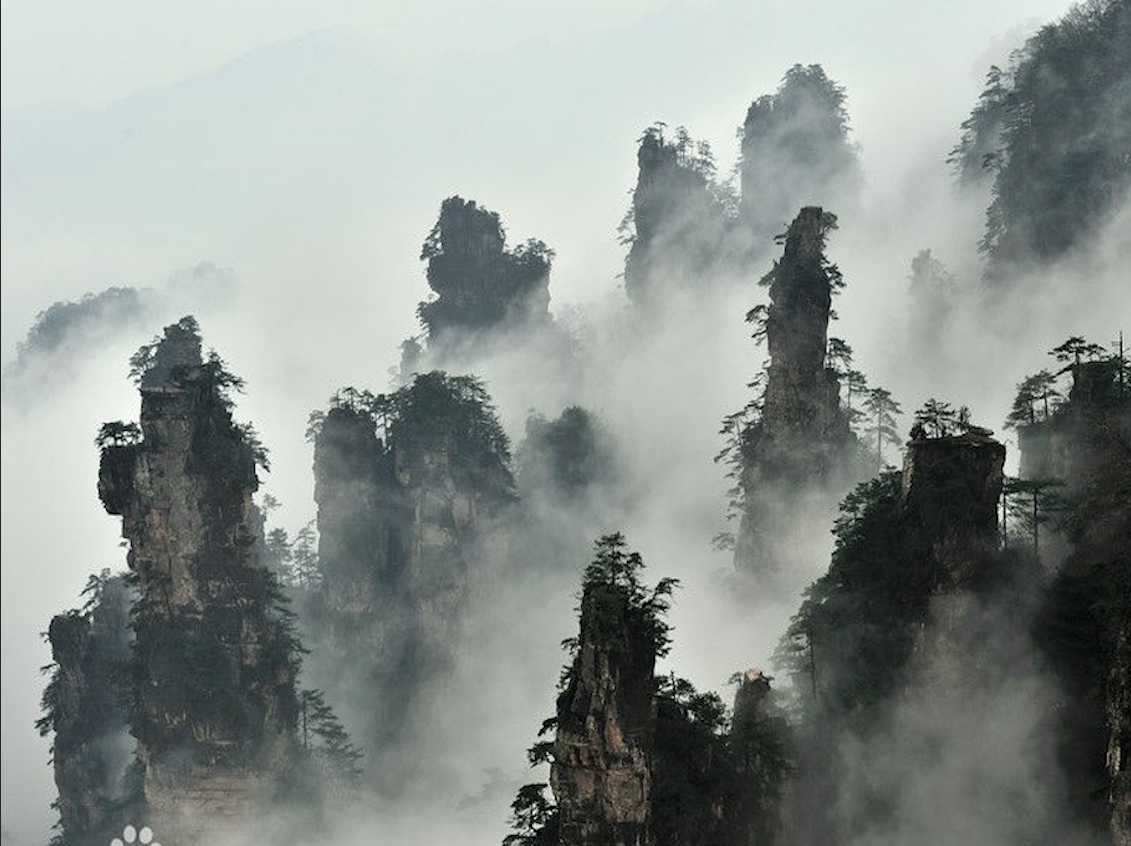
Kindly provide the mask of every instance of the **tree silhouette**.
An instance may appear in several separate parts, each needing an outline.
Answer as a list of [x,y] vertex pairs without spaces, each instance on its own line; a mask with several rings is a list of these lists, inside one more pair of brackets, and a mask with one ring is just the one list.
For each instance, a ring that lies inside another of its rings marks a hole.
[[842,339],[835,337],[829,337],[826,354],[826,366],[832,369],[839,377],[843,377],[849,372],[853,359],[852,347]]
[[101,450],[111,446],[126,446],[138,443],[142,437],[142,432],[138,423],[119,421],[103,423],[97,434],[94,442],[96,447]]
[[1049,522],[1057,512],[1064,508],[1064,500],[1057,490],[1065,485],[1062,479],[1050,478],[1037,478],[1033,479],[1007,478],[1003,486],[1003,495],[1006,513],[1024,529],[1031,537],[1033,556],[1039,559],[1041,527]]
[[916,426],[921,427],[929,437],[940,438],[950,435],[958,428],[958,415],[949,403],[933,398],[929,398],[920,409],[915,412],[914,419]]
[[1012,428],[1035,423],[1038,419],[1038,407],[1042,413],[1041,419],[1048,419],[1055,407],[1055,400],[1060,398],[1061,394],[1056,390],[1056,376],[1046,369],[1027,377],[1017,385],[1017,392],[1010,412],[1006,419],[1006,428]]
[[514,831],[503,839],[503,846],[555,846],[558,842],[558,812],[556,806],[545,795],[546,783],[531,783],[520,788],[511,806],[512,814],[509,822]]
[[895,415],[902,412],[900,405],[893,399],[890,391],[882,388],[873,388],[866,394],[865,409],[869,416],[869,424],[865,431],[875,443],[877,473],[884,468],[883,449],[885,444],[899,445],[901,440],[895,428],[896,422]]
[[316,590],[321,584],[322,577],[317,549],[317,540],[313,520],[302,527],[296,535],[291,547],[291,559],[293,563],[293,573],[294,585],[308,590]]
[[867,380],[865,374],[858,370],[852,369],[843,374],[842,385],[845,389],[845,406],[849,422],[854,429],[863,416],[863,412],[854,403],[854,398],[865,396],[868,390]]
[[1067,372],[1080,365],[1084,359],[1094,360],[1103,355],[1106,350],[1100,345],[1088,342],[1081,336],[1072,336],[1049,352],[1057,361],[1066,364],[1058,373]]
[[360,763],[363,753],[351,741],[349,735],[325,700],[323,691],[314,689],[301,690],[298,699],[298,735],[302,748],[320,767],[333,788],[351,790],[357,786],[361,773]]

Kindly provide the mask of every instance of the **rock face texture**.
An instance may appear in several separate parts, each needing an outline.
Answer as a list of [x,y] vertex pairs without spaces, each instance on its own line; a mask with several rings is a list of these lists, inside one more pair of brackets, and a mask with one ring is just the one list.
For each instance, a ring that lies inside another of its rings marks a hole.
[[981,575],[980,568],[986,557],[997,552],[999,544],[997,509],[1002,489],[1005,446],[986,434],[971,432],[958,436],[913,440],[908,443],[902,477],[902,510],[912,546],[926,554],[926,564],[932,573],[933,590],[937,593],[951,593],[975,584]]
[[218,832],[229,831],[274,795],[276,782],[293,748],[297,659],[284,622],[273,616],[271,581],[262,560],[262,519],[251,500],[257,486],[255,449],[232,420],[225,389],[235,382],[216,357],[203,362],[195,322],[187,319],[166,329],[163,338],[134,361],[140,376],[142,437],[137,443],[104,448],[98,490],[108,512],[122,516],[122,536],[130,541],[129,566],[136,576],[138,596],[134,617],[135,644],[130,669],[132,692],[131,728],[138,742],[137,756],[144,768],[144,795],[153,827],[166,841],[202,845]]
[[120,822],[114,812],[130,798],[122,795],[121,781],[133,747],[111,675],[113,666],[127,660],[130,650],[128,625],[131,596],[123,578],[105,575],[92,584],[96,588],[86,609],[54,616],[48,630],[55,670],[44,696],[47,712],[38,725],[42,734],[54,731],[52,754],[61,831],[68,844],[108,843],[108,831]]
[[428,261],[427,280],[437,299],[419,304],[418,313],[427,329],[430,341],[437,342],[446,334],[472,333],[511,323],[547,322],[549,300],[548,283],[553,252],[541,241],[531,240],[516,248],[507,249],[499,215],[460,197],[454,196],[443,201],[438,221],[424,244],[421,258]]
[[582,599],[578,649],[567,686],[557,701],[557,732],[554,743],[551,785],[559,808],[560,842],[565,846],[646,846],[655,842],[651,832],[652,759],[656,717],[653,697],[655,652],[648,632],[618,613],[619,598],[605,590],[587,590]]
[[319,555],[323,576],[318,615],[323,641],[343,669],[336,693],[373,716],[367,745],[378,750],[405,741],[412,718],[421,716],[418,698],[426,686],[446,676],[452,668],[463,610],[479,579],[474,565],[482,544],[489,542],[497,520],[513,498],[509,448],[482,385],[473,379],[434,372],[419,375],[411,385],[379,401],[380,407],[334,407],[326,414],[315,441],[315,499],[318,505]]
[[754,571],[768,569],[768,535],[784,533],[808,493],[840,486],[846,481],[857,442],[839,402],[839,383],[836,373],[826,365],[827,333],[832,293],[840,277],[823,256],[827,232],[835,226],[835,217],[819,208],[803,208],[788,229],[783,256],[771,272],[770,299],[765,328],[770,360],[760,418],[750,423],[742,434],[742,470],[740,481],[745,500],[736,545],[735,563],[739,570]]

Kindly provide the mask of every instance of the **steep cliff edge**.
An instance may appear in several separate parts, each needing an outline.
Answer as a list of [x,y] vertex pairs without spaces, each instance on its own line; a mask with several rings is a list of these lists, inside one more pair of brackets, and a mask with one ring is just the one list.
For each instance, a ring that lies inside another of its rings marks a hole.
[[83,609],[54,616],[47,631],[53,658],[53,675],[43,695],[44,716],[36,723],[41,735],[54,734],[52,753],[54,776],[58,792],[60,842],[75,846],[108,843],[112,829],[121,824],[120,811],[133,799],[123,781],[133,747],[119,701],[118,691],[111,678],[115,667],[125,662],[130,654],[129,617],[131,595],[123,577],[103,573],[92,578],[85,592],[89,599]]
[[1131,844],[1131,708],[1128,703],[1131,675],[1128,635],[1131,617],[1131,525],[1131,393],[1124,359],[1117,357],[1071,364],[1072,386],[1067,401],[1044,418],[1018,429],[1023,454],[1022,474],[1029,478],[1057,478],[1064,482],[1067,504],[1060,525],[1068,549],[1042,604],[1035,632],[1063,683],[1064,706],[1058,712],[1063,762],[1077,788],[1080,814],[1109,827],[1116,845]]
[[110,443],[103,448],[98,491],[109,513],[122,516],[122,534],[130,543],[128,562],[137,582],[138,598],[133,611],[134,648],[129,668],[131,730],[138,742],[137,755],[144,769],[144,796],[152,826],[167,840],[187,844],[204,843],[221,831],[231,831],[277,794],[278,783],[294,750],[296,645],[286,620],[275,612],[271,578],[261,560],[263,522],[253,503],[258,449],[248,431],[232,422],[228,391],[241,385],[215,355],[203,360],[196,322],[188,318],[166,328],[163,337],[141,350],[132,362],[141,390],[140,436],[133,443]]
[[740,434],[740,464],[739,485],[742,495],[742,511],[735,549],[735,565],[741,571],[769,573],[778,565],[774,538],[790,538],[790,527],[808,497],[825,492],[834,493],[849,480],[857,442],[839,400],[839,376],[826,361],[832,294],[843,284],[838,270],[826,260],[824,248],[828,232],[835,227],[836,217],[814,206],[802,209],[787,231],[783,255],[768,275],[770,303],[763,319],[770,359],[759,415],[748,421]]

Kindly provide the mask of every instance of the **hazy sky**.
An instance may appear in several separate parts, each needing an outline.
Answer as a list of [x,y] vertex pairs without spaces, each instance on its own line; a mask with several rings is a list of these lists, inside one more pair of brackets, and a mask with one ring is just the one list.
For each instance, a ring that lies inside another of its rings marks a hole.
[[[614,232],[635,179],[635,140],[655,119],[682,125],[714,145],[724,174],[735,163],[735,131],[753,97],[773,91],[790,64],[819,62],[848,92],[848,107],[868,186],[860,219],[845,220],[831,247],[850,287],[836,305],[865,370],[898,389],[915,386],[880,331],[901,297],[911,255],[928,245],[966,280],[975,273],[973,245],[981,225],[980,205],[957,214],[943,161],[979,92],[986,67],[1069,7],[1065,0],[866,0],[705,0],[698,2],[453,3],[219,2],[26,0],[3,3],[0,358],[7,363],[37,312],[54,301],[117,285],[160,287],[172,272],[207,260],[233,270],[242,284],[237,300],[201,305],[203,334],[250,383],[238,417],[254,420],[274,456],[270,487],[284,502],[283,518],[291,529],[312,516],[310,452],[302,437],[305,414],[343,383],[382,389],[400,340],[417,330],[413,308],[427,293],[418,251],[443,198],[457,192],[499,211],[514,241],[539,236],[558,251],[551,280],[552,308],[615,298],[624,254]],[[117,521],[104,515],[94,492],[98,459],[90,443],[99,421],[136,415],[137,397],[124,377],[127,353],[159,328],[155,325],[93,354],[77,382],[27,408],[3,408],[3,825],[16,843],[39,843],[50,814],[46,744],[32,733],[47,652],[37,636],[54,613],[73,604],[87,574],[101,566],[122,566]],[[712,464],[718,412],[742,405],[745,380],[758,361],[752,350],[710,369],[725,388],[696,420],[705,490],[724,485]],[[1009,365],[979,386],[1001,400],[1021,374]],[[736,304],[727,342],[748,349],[741,314],[748,304]],[[1061,330],[1033,326],[1033,357]],[[704,368],[686,359],[678,371],[694,382]],[[525,406],[502,408],[512,432]]]

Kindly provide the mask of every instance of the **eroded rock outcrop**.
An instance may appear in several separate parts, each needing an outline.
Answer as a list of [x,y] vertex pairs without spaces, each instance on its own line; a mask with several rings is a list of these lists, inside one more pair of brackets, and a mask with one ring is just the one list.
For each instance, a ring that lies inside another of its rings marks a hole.
[[[966,738],[953,732],[951,714],[962,714],[963,701],[996,702],[1000,694],[1029,679],[1034,655],[1019,614],[1026,584],[1032,584],[1032,573],[1018,571],[1016,560],[1000,551],[996,513],[1006,449],[987,430],[971,427],[964,435],[913,439],[908,445],[902,473],[892,471],[857,486],[844,500],[834,531],[837,541],[828,573],[811,585],[778,653],[807,704],[807,716],[798,729],[797,757],[785,804],[791,843],[813,844],[867,839],[878,831],[878,820],[907,818],[907,842],[924,842],[926,831],[900,778],[901,752],[891,753],[892,742],[941,750],[940,756],[965,747]],[[847,754],[873,761],[866,784],[855,780]],[[915,719],[929,708],[940,713],[937,719]],[[871,812],[883,802],[887,817]]]
[[426,689],[451,675],[463,613],[473,591],[485,581],[480,554],[513,497],[509,447],[483,386],[476,379],[433,372],[417,376],[412,384],[391,395],[340,395],[322,421],[315,440],[315,470],[322,583],[317,615],[322,639],[342,670],[331,687],[337,695],[373,716],[368,737],[374,749],[407,743],[415,720],[427,719],[419,699]]
[[901,503],[902,517],[909,535],[909,544],[927,556],[921,565],[929,569],[933,592],[952,593],[977,583],[986,557],[996,555],[1000,543],[997,509],[1001,494],[1006,450],[1004,445],[993,439],[989,431],[972,429],[962,435],[912,440],[907,445],[902,476]]
[[36,725],[42,734],[53,733],[52,756],[55,782],[58,790],[59,827],[65,842],[74,846],[109,842],[109,831],[121,824],[120,813],[132,798],[122,781],[134,747],[119,700],[119,691],[112,679],[114,668],[127,660],[130,650],[129,625],[130,592],[121,576],[111,577],[108,571],[91,579],[86,607],[53,617],[48,632],[55,667],[43,698],[45,715]]
[[736,846],[769,846],[788,841],[784,839],[782,808],[783,794],[787,791],[790,750],[788,726],[784,715],[772,700],[771,677],[753,667],[740,675],[733,705],[729,739],[736,775],[736,785],[727,815],[730,830],[728,841]]
[[425,242],[420,258],[428,261],[427,280],[437,299],[419,304],[418,313],[428,332],[430,343],[457,343],[463,336],[507,325],[549,322],[549,276],[553,253],[543,242],[532,239],[516,248],[507,248],[499,214],[454,195],[442,202],[438,221]]
[[674,675],[654,677],[656,658],[667,653],[670,642],[665,615],[674,580],[662,579],[650,590],[641,583],[642,558],[627,549],[622,534],[602,536],[583,577],[578,637],[565,642],[571,657],[564,672],[554,718],[543,724],[543,733],[554,728],[554,740],[535,744],[528,754],[533,763],[550,762],[550,783],[556,804],[545,801],[542,782],[524,786],[513,804],[516,832],[505,840],[511,846],[623,846],[627,844],[654,846],[773,846],[782,830],[779,808],[787,767],[787,725],[771,698],[770,679],[755,670],[734,679],[740,684],[731,721],[718,694],[697,691],[691,683]]
[[623,548],[610,544],[599,550],[598,565],[606,568],[603,577],[588,580],[581,601],[580,633],[567,684],[557,701],[557,731],[553,746],[551,784],[559,810],[560,842],[565,846],[646,846],[655,842],[652,832],[652,758],[656,727],[654,666],[656,657],[655,632],[638,606],[633,583],[627,582]]
[[240,384],[215,356],[203,360],[196,322],[187,317],[138,354],[132,362],[141,390],[140,438],[136,442],[104,446],[98,490],[108,512],[122,516],[122,534],[130,543],[128,563],[136,578],[138,597],[134,611],[135,642],[130,666],[131,728],[138,742],[137,755],[144,769],[144,796],[152,826],[165,840],[188,845],[208,843],[219,832],[232,830],[273,798],[293,750],[297,653],[286,620],[275,615],[272,582],[262,560],[262,519],[251,499],[257,486],[255,441],[232,421],[227,391]]
[[713,161],[680,129],[673,140],[665,136],[662,126],[654,126],[645,131],[637,152],[638,174],[630,211],[631,245],[625,267],[625,290],[635,304],[662,302],[665,294],[681,289],[700,293],[708,288],[714,275],[732,268],[729,264],[736,256],[737,245],[729,242],[735,230],[733,216],[721,199],[713,178]]
[[826,363],[828,327],[833,291],[842,284],[838,270],[825,259],[824,250],[827,233],[835,227],[836,217],[816,207],[803,208],[788,229],[783,256],[768,276],[770,303],[764,317],[770,360],[759,418],[749,422],[741,435],[741,460],[740,485],[743,495],[743,509],[736,543],[735,560],[738,570],[765,572],[774,568],[773,537],[785,537],[807,497],[825,491],[835,492],[847,482],[857,442],[839,402],[839,378]]

